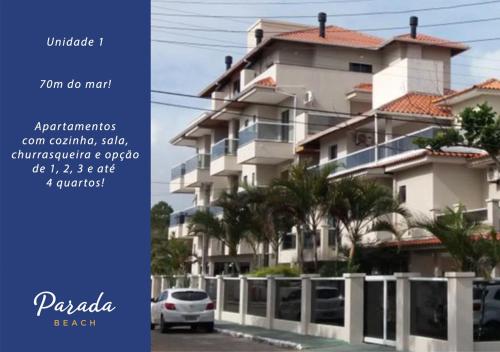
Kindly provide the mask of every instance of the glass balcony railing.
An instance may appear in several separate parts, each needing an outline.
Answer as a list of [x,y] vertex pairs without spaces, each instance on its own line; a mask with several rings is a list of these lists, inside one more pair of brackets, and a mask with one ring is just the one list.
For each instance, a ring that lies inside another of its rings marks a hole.
[[197,169],[208,169],[210,165],[210,155],[208,154],[198,154],[196,155],[185,162],[185,173],[188,173]]
[[253,141],[257,140],[279,142],[291,142],[293,139],[293,125],[289,124],[275,123],[269,123],[259,122],[251,125],[240,131],[239,136],[239,147],[243,146]]
[[212,146],[211,153],[211,159],[212,161],[217,159],[223,156],[228,155],[236,156],[238,145],[238,139],[230,139],[226,138],[218,142]]
[[432,126],[380,144],[360,150],[332,160],[317,166],[321,169],[329,165],[335,166],[333,174],[365,165],[373,162],[382,160],[389,157],[396,156],[403,153],[419,149],[419,147],[413,143],[417,137],[434,137],[441,128]]
[[183,163],[172,168],[171,173],[171,180],[173,180],[182,177],[185,173],[185,164]]
[[[170,227],[175,226],[181,225],[188,222],[189,218],[199,210],[206,209],[202,206],[194,206],[196,207],[191,207],[182,211],[173,212],[170,216]],[[221,215],[223,211],[223,208],[211,206],[209,209],[212,214],[216,216]]]

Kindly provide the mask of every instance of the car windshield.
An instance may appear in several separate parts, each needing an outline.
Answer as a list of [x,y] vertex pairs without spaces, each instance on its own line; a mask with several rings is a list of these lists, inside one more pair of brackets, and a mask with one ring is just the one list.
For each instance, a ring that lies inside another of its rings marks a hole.
[[197,291],[180,291],[178,292],[174,292],[170,295],[174,298],[178,300],[189,301],[194,301],[203,300],[207,298],[208,297],[206,293],[205,292]]

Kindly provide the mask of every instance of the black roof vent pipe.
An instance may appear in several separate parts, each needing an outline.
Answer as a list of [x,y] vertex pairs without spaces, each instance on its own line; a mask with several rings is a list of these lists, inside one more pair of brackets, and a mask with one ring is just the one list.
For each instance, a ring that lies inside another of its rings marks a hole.
[[411,16],[410,19],[410,24],[411,34],[410,32],[411,38],[416,39],[417,35],[418,17],[416,16]]
[[264,33],[263,29],[256,29],[255,31],[256,45],[259,45],[262,41],[264,34]]
[[319,12],[321,13],[318,13],[319,29],[319,36],[323,38],[325,38],[325,26],[327,19],[327,14],[323,12]]
[[230,69],[232,65],[233,60],[232,56],[229,56],[229,55],[225,57],[226,70]]

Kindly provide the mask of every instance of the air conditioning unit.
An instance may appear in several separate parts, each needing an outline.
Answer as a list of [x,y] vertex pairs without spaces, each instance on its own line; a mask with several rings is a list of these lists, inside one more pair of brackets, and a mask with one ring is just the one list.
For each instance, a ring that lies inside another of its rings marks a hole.
[[500,173],[497,167],[490,167],[487,172],[487,181],[491,183],[498,183],[500,180]]
[[304,100],[304,104],[310,104],[312,103],[314,99],[312,91],[308,91],[305,93]]
[[374,137],[371,133],[356,132],[355,137],[355,144],[358,145],[366,146],[370,146],[374,144]]

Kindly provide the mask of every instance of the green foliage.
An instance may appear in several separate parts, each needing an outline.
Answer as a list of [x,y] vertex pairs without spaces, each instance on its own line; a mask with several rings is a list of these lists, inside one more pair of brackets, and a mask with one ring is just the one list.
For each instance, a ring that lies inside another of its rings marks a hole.
[[173,209],[165,202],[162,201],[152,206],[150,215],[151,241],[151,246],[150,269],[153,274],[163,275],[164,274],[169,274],[170,270],[168,263],[168,252],[167,248],[168,244],[168,231],[170,214],[172,213]]
[[458,270],[465,271],[472,271],[479,275],[489,278],[492,269],[500,260],[500,242],[494,229],[487,227],[468,218],[465,212],[465,208],[461,205],[456,209],[446,208],[444,214],[434,219],[426,219],[417,221],[417,226],[426,230],[438,238],[446,248],[455,262]]
[[192,244],[190,240],[177,238],[173,238],[168,240],[166,254],[167,252],[167,263],[169,270],[169,274],[186,274],[188,262],[192,254]]
[[500,152],[500,118],[486,102],[473,107],[467,107],[461,113],[458,120],[461,126],[461,130],[453,129],[445,129],[441,131],[433,138],[418,138],[413,142],[421,148],[428,148],[432,150],[441,150],[445,147],[456,146],[461,146],[477,148],[486,151],[493,159],[499,168],[500,166],[499,156]]
[[356,249],[359,245],[363,237],[372,231],[377,230],[391,231],[398,235],[397,231],[390,221],[390,215],[397,214],[404,218],[409,218],[409,213],[394,197],[391,189],[373,181],[359,178],[350,178],[348,177],[332,183],[328,192],[329,206],[329,212],[331,216],[338,220],[340,227],[346,234],[353,245],[350,248],[348,256],[349,260],[349,265],[348,267],[351,272],[356,270],[354,259]]
[[300,163],[289,168],[288,178],[274,180],[273,186],[281,190],[282,195],[288,204],[289,209],[295,220],[297,232],[298,260],[299,267],[302,272],[304,268],[303,249],[304,234],[310,231],[313,235],[313,242],[314,264],[316,270],[318,269],[317,244],[316,237],[319,224],[321,220],[327,214],[327,197],[329,185],[328,178],[335,167],[334,165],[317,169],[309,169],[308,164],[304,163]]
[[299,268],[293,267],[287,264],[281,264],[275,266],[267,267],[263,267],[256,270],[250,273],[249,276],[259,277],[274,276],[292,277],[296,277],[300,276],[300,272]]

